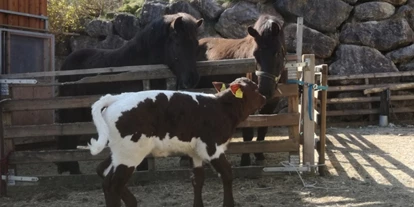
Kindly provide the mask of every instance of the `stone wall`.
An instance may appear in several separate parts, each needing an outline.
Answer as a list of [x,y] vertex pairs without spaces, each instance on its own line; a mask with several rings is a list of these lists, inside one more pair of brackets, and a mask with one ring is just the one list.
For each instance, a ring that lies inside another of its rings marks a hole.
[[[110,20],[93,20],[86,26],[85,35],[71,37],[66,49],[56,49],[63,52],[57,56],[57,69],[62,59],[70,52],[82,48],[117,48],[130,39],[152,19],[160,15],[179,12],[187,12],[197,18],[204,18],[203,30],[199,33],[199,37],[215,36],[229,38],[241,38],[247,35],[247,26],[252,25],[261,13],[269,13],[277,16],[284,25],[284,29],[286,36],[287,51],[294,53],[296,46],[296,18],[301,15],[304,19],[303,46],[303,53],[316,54],[317,64],[324,63],[329,64],[329,75],[342,75],[379,72],[389,72],[414,70],[414,0],[379,0],[375,1],[361,0],[275,0],[271,1],[261,0],[237,0],[221,3],[215,0],[200,0],[168,2],[153,0],[146,0],[138,17],[124,13],[114,14],[114,18]],[[362,94],[350,93],[338,94],[339,97],[358,96]],[[364,106],[349,106],[353,108],[360,108]]]

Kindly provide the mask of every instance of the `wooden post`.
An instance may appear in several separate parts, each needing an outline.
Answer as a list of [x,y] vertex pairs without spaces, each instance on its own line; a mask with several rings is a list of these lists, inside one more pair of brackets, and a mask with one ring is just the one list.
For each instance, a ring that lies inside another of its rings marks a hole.
[[[390,89],[387,89],[381,92],[380,101],[380,109],[379,113],[380,119],[380,126],[387,126],[388,124],[389,111],[390,99]],[[384,118],[385,120],[382,119]]]
[[[1,103],[0,106],[0,197],[8,195],[7,194],[7,185],[6,181],[3,181],[2,176],[7,174],[5,167],[5,166],[3,163],[3,159],[5,159],[5,151],[4,153],[5,148],[4,135],[3,115],[3,108]],[[0,101],[3,100],[5,94],[8,93],[8,84],[1,84],[0,99]]]
[[[313,103],[314,101],[313,88],[312,91],[311,96],[308,95],[309,91],[309,86],[306,85],[306,83],[313,84],[314,82],[315,57],[314,54],[308,54],[303,56],[303,62],[307,62],[308,66],[303,69],[303,80],[305,84],[303,88],[302,103],[302,108],[301,112],[303,120],[303,153],[302,151],[303,157],[303,164],[307,164],[314,165],[315,163],[314,157],[315,141],[314,133],[315,131],[313,117],[309,117],[309,110],[311,110],[313,116],[314,108],[308,108],[309,103]],[[314,169],[311,171],[314,172]]]
[[[317,147],[319,156],[318,163],[319,165],[323,165],[318,167],[318,171],[321,176],[325,176],[326,175],[326,171],[327,169],[325,165],[325,160],[326,130],[326,118],[327,96],[327,90],[323,90],[319,93],[321,93],[320,112],[321,116],[320,117],[320,127],[319,142]],[[323,86],[327,86],[328,82],[328,67],[325,63],[322,66],[322,79],[321,83]]]
[[[148,170],[151,171],[155,171],[155,158],[153,157],[150,157],[146,158],[148,161]],[[150,81],[151,80],[145,80],[141,81],[143,82],[143,88],[144,92],[146,90],[151,90]]]

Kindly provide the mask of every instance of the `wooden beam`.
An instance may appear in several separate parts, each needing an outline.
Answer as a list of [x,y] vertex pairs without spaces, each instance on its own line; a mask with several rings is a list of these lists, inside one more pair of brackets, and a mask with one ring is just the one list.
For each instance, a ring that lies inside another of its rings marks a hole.
[[271,126],[294,126],[299,124],[299,113],[285,113],[287,114],[283,114],[263,115],[257,115],[251,116],[245,121],[238,125],[238,128],[252,127]]
[[[10,164],[18,164],[41,163],[57,162],[72,161],[82,161],[103,160],[109,156],[109,148],[105,148],[101,153],[95,156],[91,155],[89,150],[58,150],[36,151],[17,151],[12,153],[9,160]],[[299,143],[295,143],[293,140],[287,139],[289,140],[265,141],[237,142],[233,142],[229,143],[226,154],[256,153],[261,152],[265,153],[280,152],[284,152],[295,151],[298,147]],[[181,154],[175,154],[168,157],[174,157],[181,156]],[[146,157],[154,157],[150,155]]]
[[414,71],[406,71],[402,72],[394,72],[376,73],[357,74],[351,75],[333,75],[329,76],[328,80],[330,81],[335,80],[343,80],[356,79],[375,78],[384,78],[397,77],[401,77],[414,76]]
[[[303,164],[309,163],[311,165],[315,164],[314,154],[315,144],[315,139],[314,135],[315,129],[315,125],[313,119],[313,117],[309,117],[308,113],[312,110],[312,115],[314,110],[314,104],[312,108],[308,108],[308,103],[314,103],[314,97],[312,94],[309,98],[308,94],[308,90],[309,86],[305,85],[303,87],[302,103],[301,104],[302,108],[301,112],[303,121]],[[303,69],[303,81],[307,83],[313,84],[315,79],[314,71],[315,63],[315,57],[313,54],[309,55],[307,54],[302,56],[302,62],[307,62],[308,66]]]
[[[327,100],[327,104],[348,103],[361,103],[372,102],[376,102],[380,101],[380,97],[378,96],[376,97],[360,97],[342,98],[332,98]],[[410,100],[414,100],[414,95],[394,95],[396,96],[391,96],[391,101]]]
[[[102,95],[92,95],[88,96],[78,96],[60,97],[45,99],[29,99],[11,100],[2,102],[3,111],[16,111],[39,110],[62,109],[76,108],[91,107],[92,103],[98,100]],[[280,91],[276,90],[275,97],[289,96],[293,96],[297,95],[298,91],[298,86],[295,84],[278,84],[278,88]],[[215,89],[211,88],[204,88],[202,89],[190,89],[186,91],[209,93],[212,94],[216,93]]]
[[[327,111],[327,116],[338,116],[357,115],[378,114],[379,114],[379,109],[360,109],[358,110],[339,110]],[[401,113],[414,112],[414,108],[412,107],[403,107],[399,108],[393,108],[391,112],[392,113]]]
[[[64,176],[60,175],[44,176],[45,175],[36,176],[40,180],[27,186],[18,186],[21,188],[32,188],[34,185],[38,187],[44,187],[49,189],[53,189],[57,186],[65,186],[65,188],[82,189],[92,189],[101,188],[102,180],[97,174],[83,174],[79,175],[66,175]],[[166,181],[179,180],[190,181],[192,174],[193,174],[192,169],[171,169],[167,170],[145,171],[135,171],[132,175],[127,184],[127,186],[133,186],[139,184],[140,182],[157,181]],[[233,177],[236,178],[258,178],[271,175],[275,177],[275,174],[267,173],[263,172],[263,166],[248,166],[246,167],[232,167]],[[206,178],[220,179],[212,168],[205,166],[204,169]],[[191,187],[191,183],[187,182],[188,186]]]
[[[323,164],[325,164],[326,141],[326,121],[327,99],[327,90],[323,90],[319,92],[321,94],[320,99],[321,97],[320,107],[321,105],[321,113],[320,111],[321,116],[320,121],[319,140],[317,148],[318,152],[318,166],[319,164],[318,171],[321,176],[322,176],[326,175],[327,171],[327,167]],[[323,63],[322,68],[322,79],[321,84],[325,87],[328,83],[328,65]]]
[[[170,78],[175,77],[165,64],[154,64],[152,65],[126,66],[120,67],[95,68],[91,69],[81,69],[65,71],[31,72],[33,73],[5,74],[0,75],[0,79],[15,78],[31,78],[56,76],[77,75],[99,74],[112,73],[126,72],[130,72],[137,76],[135,80],[157,79]],[[197,68],[201,75],[211,75],[234,74],[241,73],[254,72],[255,68],[255,62],[254,58],[246,58],[244,59],[233,59],[225,60],[205,61],[201,61],[197,62]]]
[[406,83],[402,84],[398,84],[392,85],[388,87],[381,87],[366,89],[364,90],[364,94],[378,93],[388,89],[392,91],[397,90],[401,90],[410,89],[414,88],[414,83]]
[[[77,123],[54,124],[36,125],[12,126],[7,126],[4,131],[4,135],[6,139],[16,138],[46,136],[74,135],[92,135],[97,133],[94,124],[91,122],[79,122]],[[296,124],[299,122],[298,119],[299,113],[293,114],[284,114],[262,115],[252,115],[248,117],[245,121],[241,123],[238,127],[247,127],[252,126],[256,127],[263,126],[291,126]]]

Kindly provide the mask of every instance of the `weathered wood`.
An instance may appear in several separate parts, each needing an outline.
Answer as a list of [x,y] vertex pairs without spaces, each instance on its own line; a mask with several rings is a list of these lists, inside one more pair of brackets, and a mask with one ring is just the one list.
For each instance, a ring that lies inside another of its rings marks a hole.
[[368,85],[353,85],[335,86],[329,86],[328,91],[329,92],[334,92],[351,91],[358,91],[371,88],[378,87],[388,87],[396,84],[370,84]]
[[[97,133],[94,124],[91,122],[80,122],[76,123],[55,124],[39,125],[12,126],[5,127],[4,134],[6,139],[27,137],[48,136],[73,135],[92,135]],[[238,127],[244,127],[253,126],[257,127],[262,126],[289,126],[293,125],[298,122],[298,113],[294,114],[285,114],[263,115],[251,115],[248,119],[241,123]]]
[[[327,99],[327,103],[329,104],[344,103],[361,103],[372,102],[376,102],[380,101],[380,97],[376,96],[378,97],[360,97],[342,98],[335,98]],[[390,99],[391,101],[410,100],[414,100],[414,95],[394,95],[396,96],[391,96]]]
[[302,60],[302,55],[303,37],[303,17],[298,17],[297,19],[297,23],[296,40],[296,58],[297,62],[301,62]]
[[299,122],[299,113],[288,113],[286,114],[263,115],[257,115],[251,116],[245,121],[238,125],[238,128],[250,127],[271,126],[294,126],[298,124]]
[[[134,77],[134,80],[160,79],[165,78],[171,78],[175,77],[165,64],[154,64],[152,65],[127,66],[119,67],[96,68],[90,69],[81,69],[65,71],[34,72],[30,73],[10,74],[4,74],[0,75],[0,79],[13,78],[30,78],[45,77],[56,76],[77,75],[100,74],[111,73],[128,72],[132,73],[125,76],[131,75],[138,76],[141,77]],[[199,71],[200,75],[218,75],[227,74],[242,73],[254,71],[255,62],[254,58],[247,58],[245,59],[233,59],[225,60],[205,61],[201,61],[197,62],[197,68]],[[224,70],[223,68],[229,68]]]
[[90,107],[92,103],[98,100],[102,95],[92,95],[90,96],[78,96],[60,97],[45,99],[37,99],[31,100],[33,99],[13,100],[7,101],[2,103],[3,111],[16,111],[35,110],[58,109],[80,108],[85,107]]
[[[313,117],[309,117],[308,112],[310,109],[313,113],[314,108],[308,108],[308,103],[314,103],[314,96],[308,96],[308,86],[304,84],[303,89],[303,96],[301,105],[303,110],[301,110],[303,121],[303,141],[304,139],[303,146],[303,162],[304,164],[308,163],[312,165],[315,163],[314,155],[315,143],[315,139],[314,135],[315,129],[314,124]],[[303,69],[303,81],[307,83],[313,84],[315,77],[314,73],[315,73],[314,69],[315,65],[315,57],[313,54],[309,55],[307,54],[302,56],[302,61],[308,63],[308,66]]]
[[405,83],[401,84],[398,84],[392,85],[388,87],[381,87],[366,89],[364,90],[364,94],[378,93],[388,89],[392,91],[397,90],[401,90],[410,89],[414,88],[414,83]]
[[328,80],[330,81],[335,80],[346,80],[351,79],[349,80],[356,79],[375,78],[384,78],[397,77],[401,77],[414,76],[414,71],[406,71],[402,72],[394,72],[376,73],[359,74],[347,75],[333,75],[329,76]]
[[388,89],[386,90],[381,92],[381,97],[379,113],[381,115],[389,117],[390,100],[390,90]]
[[[357,115],[362,115],[375,114],[379,114],[379,109],[361,109],[357,110],[339,110],[327,111],[327,116],[338,116]],[[414,108],[412,107],[403,107],[399,108],[393,108],[392,111],[394,113],[399,113],[414,112]]]
[[[80,161],[102,160],[109,156],[109,149],[105,148],[101,153],[95,156],[91,155],[89,150],[59,150],[37,151],[17,151],[12,153],[10,157],[10,164],[44,163],[49,162]],[[257,153],[260,152],[267,153],[278,152],[295,151],[298,144],[289,139],[285,140],[269,141],[236,142],[232,142],[228,144],[228,149],[225,154]],[[183,155],[178,153],[168,157],[174,157]],[[154,157],[150,155],[146,157]]]
[[[3,111],[17,111],[36,110],[59,109],[79,108],[86,107],[90,107],[92,103],[98,100],[102,95],[91,95],[89,96],[81,96],[61,97],[42,99],[33,99],[11,100],[2,102]],[[299,87],[295,84],[277,84],[280,91],[276,90],[275,97],[290,96],[294,96],[297,92]],[[190,89],[185,91],[202,92],[211,94],[216,93],[215,89],[211,88],[205,88],[203,89]],[[171,78],[171,83],[170,89],[174,91],[175,83]]]
[[[31,186],[44,187],[49,189],[53,189],[58,186],[65,186],[65,188],[82,189],[94,189],[101,187],[102,179],[95,173],[91,174],[56,176],[46,176],[42,175],[38,176],[39,181],[34,183],[25,183],[25,187],[33,187]],[[191,169],[168,169],[170,170],[144,171],[135,171],[132,175],[127,184],[127,186],[132,186],[137,185],[142,182],[155,181],[163,181],[182,180],[185,182],[190,180],[193,173]],[[265,176],[275,176],[275,174],[263,172],[263,166],[248,166],[246,167],[232,167],[233,178],[259,178]],[[205,178],[220,179],[212,168],[206,165],[204,169],[205,171]],[[191,187],[190,181],[188,183],[189,187]]]
[[[325,176],[327,169],[325,165],[325,161],[326,141],[326,123],[327,91],[323,90],[319,92],[321,94],[320,98],[321,102],[320,108],[321,107],[320,113],[321,115],[320,117],[319,140],[317,148],[318,150],[318,163],[320,166],[318,167],[318,171],[321,176]],[[322,71],[322,79],[321,84],[325,87],[328,83],[328,65],[324,64],[323,63],[321,73]]]

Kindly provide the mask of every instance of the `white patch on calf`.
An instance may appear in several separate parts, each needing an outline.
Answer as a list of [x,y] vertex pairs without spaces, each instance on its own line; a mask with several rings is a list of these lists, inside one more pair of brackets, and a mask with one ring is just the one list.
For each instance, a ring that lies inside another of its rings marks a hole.
[[171,138],[168,133],[163,139],[154,136],[148,137],[143,133],[137,142],[131,141],[132,135],[126,136],[115,142],[111,142],[108,146],[110,147],[112,154],[112,162],[115,169],[118,165],[122,164],[128,167],[137,167],[148,154],[159,157],[165,157],[175,153],[183,153],[193,158],[193,163],[195,167],[201,167],[203,161],[210,161],[213,159],[217,159],[224,153],[227,148],[229,141],[220,145],[216,145],[215,153],[211,156],[208,155],[207,146],[200,138],[192,138],[190,142],[185,142],[180,140],[175,136]]

